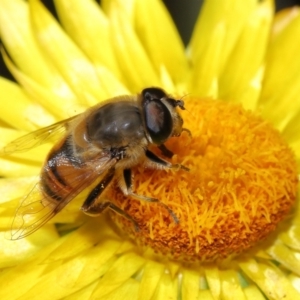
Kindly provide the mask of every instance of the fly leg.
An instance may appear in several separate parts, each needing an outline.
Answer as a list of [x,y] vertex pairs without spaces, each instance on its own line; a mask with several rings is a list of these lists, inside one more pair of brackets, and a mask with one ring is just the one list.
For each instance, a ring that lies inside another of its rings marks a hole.
[[180,164],[172,164],[162,159],[156,155],[152,152],[148,150],[146,150],[145,154],[148,159],[149,165],[156,168],[157,169],[174,169],[179,170],[177,169],[182,169],[186,171],[190,171],[188,170],[190,169]]
[[123,210],[111,202],[109,201],[103,201],[97,202],[102,193],[105,189],[111,182],[114,177],[115,173],[115,171],[112,167],[107,173],[101,181],[89,194],[82,206],[81,209],[85,214],[92,216],[98,216],[107,208],[109,208],[129,220],[133,223],[136,230],[137,232],[139,229],[139,227],[136,221],[129,215]]
[[[102,207],[102,203],[97,203],[97,201],[105,189],[111,182],[115,174],[115,172],[113,168],[111,168],[105,175],[103,179],[93,189],[89,194],[82,206],[81,210],[85,213],[92,216],[96,216],[100,214],[106,207]],[[99,207],[100,204],[100,209]]]
[[[175,154],[164,145],[166,144],[162,144],[158,146],[157,147],[159,148],[163,155],[169,158],[173,158],[171,157]],[[187,132],[190,137],[192,137],[191,131],[190,130],[186,128],[182,128],[182,132],[185,131]]]
[[169,158],[173,158],[171,157],[175,154],[170,150],[163,144],[159,145],[158,147],[164,156],[168,157]]
[[129,169],[124,169],[123,174],[123,185],[120,181],[120,186],[124,194],[132,197],[138,200],[143,201],[154,203],[156,203],[160,205],[166,209],[173,219],[174,223],[177,224],[179,223],[179,220],[175,213],[166,205],[158,200],[158,199],[137,194],[132,191],[132,177],[131,170]]

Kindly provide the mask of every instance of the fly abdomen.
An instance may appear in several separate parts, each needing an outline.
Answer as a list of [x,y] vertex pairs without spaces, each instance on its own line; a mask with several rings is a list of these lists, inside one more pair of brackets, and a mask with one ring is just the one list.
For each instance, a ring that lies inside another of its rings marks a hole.
[[42,193],[43,193],[47,200],[52,203],[56,203],[62,201],[67,198],[72,191],[74,187],[75,181],[75,174],[78,175],[78,171],[74,172],[74,167],[78,167],[78,164],[80,164],[80,160],[75,160],[72,148],[68,143],[68,139],[65,139],[50,152],[50,154],[46,161],[46,162],[42,171],[40,183]]

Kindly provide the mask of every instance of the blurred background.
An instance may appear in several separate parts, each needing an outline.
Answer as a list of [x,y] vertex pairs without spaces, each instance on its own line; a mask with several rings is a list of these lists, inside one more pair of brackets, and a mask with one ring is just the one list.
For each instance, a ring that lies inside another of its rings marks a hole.
[[[186,46],[190,38],[194,24],[195,22],[202,4],[203,0],[186,0],[188,1],[180,0],[163,0],[171,15],[181,35],[183,41]],[[276,10],[278,11],[283,9],[289,7],[296,5],[300,5],[300,0],[276,0]],[[5,66],[1,56],[0,61],[0,76],[3,76],[13,80],[9,72]],[[53,14],[57,18],[54,5],[52,0],[41,0]],[[100,0],[96,2],[101,2]]]

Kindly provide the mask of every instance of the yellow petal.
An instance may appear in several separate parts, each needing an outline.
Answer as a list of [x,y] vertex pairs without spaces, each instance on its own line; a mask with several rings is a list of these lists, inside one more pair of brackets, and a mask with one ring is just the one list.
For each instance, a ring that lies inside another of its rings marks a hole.
[[299,298],[299,295],[285,275],[277,268],[271,264],[259,263],[252,259],[250,259],[246,262],[240,263],[240,267],[247,276],[257,284],[259,288],[263,291],[267,298],[274,299],[289,299],[291,300]]
[[105,67],[96,65],[95,67],[98,75],[101,80],[103,89],[105,90],[107,95],[107,99],[115,97],[121,95],[129,95],[131,94],[129,90],[125,85],[124,83],[119,81],[110,70]]
[[89,285],[74,293],[70,295],[65,297],[64,300],[77,300],[88,299],[92,299],[91,296],[97,284],[97,281],[95,281],[95,282]]
[[37,164],[24,160],[21,162],[17,160],[19,159],[10,159],[12,160],[4,159],[0,158],[0,166],[1,164],[0,176],[6,177],[10,177],[29,176],[38,174],[40,170],[40,166]]
[[13,300],[22,298],[25,292],[31,289],[36,283],[45,270],[47,269],[48,265],[42,263],[45,258],[49,252],[51,252],[59,245],[63,238],[59,238],[54,242],[44,247],[25,262],[20,264],[13,268],[8,269],[0,274],[0,298]]
[[298,16],[300,12],[300,10],[298,6],[294,6],[292,7],[291,7],[281,10],[275,14],[274,19],[272,30],[273,37],[274,36],[276,36],[282,32],[282,30],[284,30],[286,26],[288,26],[292,20]]
[[102,0],[101,2],[101,6],[103,10],[106,15],[109,15],[112,9],[117,9],[122,12],[122,14],[126,16],[127,19],[129,24],[132,26],[134,26],[134,18],[135,10],[136,0],[129,0],[125,1],[121,0]]
[[21,262],[30,257],[40,249],[45,246],[55,241],[58,237],[57,231],[53,225],[47,225],[38,231],[29,238],[13,241],[7,238],[11,234],[8,232],[0,232],[0,241],[1,245],[0,252],[0,264],[1,268],[5,268],[14,266]]
[[246,297],[241,287],[237,272],[236,271],[232,269],[227,269],[229,270],[219,270],[221,283],[221,291],[222,299],[226,299],[230,300],[233,299],[246,300]]
[[300,277],[294,274],[290,274],[289,273],[288,278],[291,282],[294,288],[300,293]]
[[299,131],[300,133],[300,110],[298,110],[292,118],[288,121],[286,125],[283,129],[282,134],[286,139],[289,143],[295,142],[299,142],[300,138]]
[[225,24],[221,21],[213,30],[207,40],[206,46],[201,53],[201,54],[194,63],[194,67],[192,71],[190,81],[188,85],[188,89],[191,93],[199,95],[201,97],[218,97],[218,93],[219,89],[218,84],[218,77],[220,72],[221,58],[221,53],[223,50],[223,45],[226,35]]
[[[1,299],[8,299],[12,300],[16,299],[20,299],[28,289],[32,288],[34,284],[38,279],[41,275],[43,271],[46,267],[45,265],[41,265],[33,268],[32,264],[31,267],[32,271],[27,274],[26,278],[23,276],[16,281],[15,279],[18,274],[22,274],[25,270],[19,267],[20,272],[8,272],[2,273],[2,276],[0,278],[1,287],[0,294]],[[16,286],[18,287],[16,290]]]
[[[47,291],[47,296],[51,299],[59,299],[69,295],[92,283],[99,277],[103,276],[113,261],[111,247],[107,248],[105,243],[94,247],[94,248],[60,264],[55,266],[52,261],[53,268],[47,269],[35,282],[34,287],[27,292],[23,294],[24,299],[38,299],[42,295],[44,291]],[[55,289],[51,288],[55,285]],[[58,282],[58,277],[59,279],[59,285]]]
[[91,105],[97,103],[97,99],[106,99],[108,96],[102,88],[102,85],[92,64],[83,53],[63,31],[55,20],[38,0],[30,0],[30,6],[31,18],[35,35],[43,51],[49,62],[52,62],[75,92],[82,104],[89,104]]
[[134,274],[145,264],[145,259],[132,252],[128,252],[130,253],[125,253],[117,259],[117,260],[112,266],[105,274],[101,280],[99,280],[99,283],[93,294],[93,297],[96,298],[106,297],[110,293],[121,286],[124,283]]
[[222,1],[212,0],[210,1],[205,1],[200,13],[194,29],[190,44],[190,53],[193,61],[201,55],[201,51],[206,48],[206,43],[214,29],[218,24],[222,23],[226,24],[226,28],[228,32],[228,35],[226,39],[226,46],[224,49],[224,53],[223,62],[225,62],[241,31],[244,25],[256,4],[256,0],[249,0],[241,2],[237,0],[230,0]]
[[[14,299],[21,295],[25,298],[35,299],[39,295],[43,294],[43,291],[48,290],[50,299],[59,298],[65,295],[72,293],[94,281],[96,278],[101,277],[115,260],[114,254],[115,250],[119,248],[120,243],[114,240],[108,241],[107,240],[88,251],[75,255],[74,259],[60,260],[56,260],[56,255],[60,245],[65,242],[65,238],[61,238],[53,243],[45,247],[27,262],[21,264],[15,268],[13,268],[2,277],[0,276],[1,286],[4,279],[8,279],[10,283],[6,289],[1,289],[0,295],[7,295],[12,286],[19,282],[20,289],[9,299]],[[56,285],[59,277],[59,284],[56,289],[52,289],[53,285]],[[32,279],[31,284],[26,284],[27,278]],[[70,272],[67,277],[66,271]],[[35,286],[31,289],[33,283]],[[27,292],[26,296],[23,294]]]
[[214,298],[218,299],[220,297],[221,293],[221,283],[219,271],[217,267],[210,267],[208,266],[204,268],[204,269],[207,281],[211,292],[214,297]]
[[13,60],[21,71],[38,83],[55,94],[63,96],[66,101],[74,101],[75,97],[73,93],[62,77],[52,65],[49,61],[47,61],[40,51],[32,32],[30,21],[29,10],[28,4],[24,1],[16,0],[17,1],[1,0],[0,20],[1,18],[0,27],[1,37],[5,46]]
[[20,132],[9,129],[1,128],[0,129],[1,140],[0,145],[0,164],[1,162],[0,176],[9,177],[19,177],[26,176],[35,175],[39,174],[43,161],[51,146],[50,144],[46,144],[39,147],[23,153],[16,153],[9,155],[4,153],[2,149],[7,143],[16,138],[20,136]]
[[[86,224],[75,231],[66,236],[65,240],[61,244],[58,248],[56,248],[54,253],[51,253],[50,260],[61,260],[70,258],[90,249],[97,244],[103,243],[103,240],[109,236],[111,238],[105,242],[108,244],[103,248],[107,248],[114,249],[118,249],[121,245],[121,241],[111,228],[106,225],[102,218],[98,218],[96,219],[90,220]],[[95,227],[101,228],[101,234],[91,234]],[[116,242],[120,242],[117,248]],[[113,245],[110,247],[110,243]],[[74,245],[71,248],[70,245]]]
[[157,300],[173,299],[177,299],[179,297],[177,296],[178,290],[178,282],[177,277],[173,278],[172,278],[170,274],[166,273],[165,272],[162,276],[158,286],[155,294],[153,298]]
[[276,244],[271,246],[267,251],[269,255],[271,255],[274,260],[280,263],[286,268],[296,274],[300,275],[300,264],[299,253],[289,248],[283,244],[282,243],[278,243]]
[[160,280],[162,276],[165,269],[165,265],[158,263],[154,261],[150,261],[148,262],[147,262],[143,269],[143,274],[139,290],[138,299],[148,300],[153,299],[153,296],[157,287],[160,283]]
[[214,300],[219,298],[214,298],[212,295],[210,290],[200,290],[197,298],[195,299],[202,300]]
[[[20,200],[29,193],[31,189],[33,184],[37,182],[37,176],[33,176],[29,177],[7,178],[0,178],[0,192],[1,196],[0,203],[1,203],[0,210],[0,228],[5,231],[10,231],[11,229],[13,218],[16,212],[17,207],[20,205]],[[9,239],[12,239],[10,234],[6,237]]]
[[9,161],[15,161],[21,163],[19,164],[26,163],[31,163],[37,165],[41,167],[43,161],[44,161],[47,154],[50,150],[53,144],[46,143],[37,147],[24,152],[19,152],[11,153],[7,154],[3,148],[10,142],[21,136],[25,135],[27,132],[4,128],[0,128],[1,139],[0,142],[0,157]]
[[300,251],[300,228],[299,224],[294,224],[287,230],[281,233],[279,237],[282,242],[292,249],[294,249]]
[[297,159],[297,163],[298,169],[299,171],[300,163],[300,141],[296,141],[298,142],[292,143],[290,145],[291,149],[293,150]]
[[103,298],[100,299],[114,300],[118,300],[120,299],[125,300],[129,300],[138,299],[139,283],[135,280],[131,278],[128,279],[128,280],[124,282],[121,286],[118,287],[114,290],[108,294]]
[[270,27],[273,14],[273,9],[272,1],[269,0],[258,3],[257,7],[253,10],[244,26],[244,27],[229,57],[220,79],[220,92],[219,96],[223,99],[229,100],[236,102],[242,103],[245,108],[254,110],[261,91],[261,83],[263,75],[262,68],[267,44],[269,40]]
[[265,298],[263,294],[256,285],[251,285],[244,288],[244,292],[246,296],[247,299],[249,300],[253,299],[258,300],[265,300]]
[[70,36],[93,63],[95,69],[102,85],[102,89],[106,91],[106,97],[110,98],[117,95],[129,94],[128,90],[121,82],[121,76],[119,67],[112,47],[110,34],[110,25],[109,21],[100,8],[94,1],[89,1],[77,0],[72,2],[64,0],[55,1],[57,10],[64,27]]
[[12,199],[14,199],[19,198],[23,196],[28,192],[30,191],[30,185],[34,184],[36,181],[36,176],[24,177],[20,177],[16,178],[1,178],[0,181],[0,192],[1,196],[0,201],[1,205],[1,209],[5,207],[6,208],[12,207],[12,208],[16,209],[16,208],[15,204],[12,204]]
[[196,93],[200,96],[218,96],[218,84],[217,79],[223,69],[224,65],[228,58],[245,24],[256,5],[256,0],[241,1],[237,0],[232,0],[220,1],[214,0],[212,1],[205,1],[194,30],[189,47],[189,51],[192,63],[195,69],[194,73],[191,80],[189,91]]
[[105,66],[108,68],[118,77],[120,76],[116,58],[113,51],[109,34],[109,21],[98,5],[94,1],[88,0],[77,0],[73,1],[61,0],[56,0],[55,5],[60,19],[64,27],[68,34],[86,54],[95,65]]
[[110,16],[111,22],[111,35],[115,54],[118,59],[119,65],[127,85],[132,92],[136,92],[147,86],[160,86],[160,81],[154,67],[140,41],[127,20],[126,15],[123,15],[122,11],[118,9],[118,5],[117,1],[112,1],[110,6],[111,6]]
[[199,292],[199,272],[194,270],[190,270],[186,269],[187,270],[183,270],[182,275],[182,298],[185,299],[197,299]]
[[136,1],[136,11],[135,16],[137,33],[154,65],[158,74],[162,74],[162,69],[164,66],[176,85],[185,84],[188,70],[187,60],[185,56],[183,44],[176,28],[169,14],[161,1],[155,0],[147,0],[145,1]]
[[288,122],[300,111],[300,101],[294,101],[297,99],[300,92],[300,60],[299,55],[300,43],[300,39],[294,38],[300,35],[300,13],[298,16],[292,19],[290,23],[279,33],[275,35],[266,54],[266,63],[265,78],[260,99],[258,105],[263,116],[274,123],[278,129],[283,129]]
[[[71,110],[72,109],[80,109],[80,106],[76,104],[73,100],[68,101],[68,100],[51,93],[52,92],[40,85],[25,74],[18,70],[16,66],[12,63],[7,54],[3,51],[3,57],[6,64],[9,70],[23,87],[31,98],[45,108],[55,117],[56,117],[56,121],[67,117]],[[55,122],[49,120],[53,120],[53,117],[49,118],[45,113],[45,121],[49,123],[45,124],[48,125]],[[44,115],[39,115],[39,118],[43,119]]]
[[[12,82],[0,77],[1,103],[1,114],[0,118],[9,124],[13,127],[26,131],[31,131],[54,122],[55,119],[40,105],[37,103],[33,103],[27,96],[23,89],[22,89],[16,84]],[[3,140],[1,138],[1,143]]]

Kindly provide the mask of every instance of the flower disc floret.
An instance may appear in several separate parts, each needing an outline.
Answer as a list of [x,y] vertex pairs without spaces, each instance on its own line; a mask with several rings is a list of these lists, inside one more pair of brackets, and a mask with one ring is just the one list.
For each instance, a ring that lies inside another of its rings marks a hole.
[[[135,228],[133,223],[121,216],[114,214],[112,216],[123,230],[142,247],[150,247],[156,252],[177,260],[192,261],[208,261],[222,259],[238,254],[255,245],[276,229],[278,223],[287,216],[296,199],[297,179],[297,170],[294,155],[278,131],[260,117],[238,105],[215,100],[185,99],[187,110],[184,114],[184,124],[191,132],[191,137],[187,132],[183,132],[180,138],[172,138],[165,145],[176,154],[172,157],[172,163],[181,163],[191,170],[168,171],[145,169],[142,165],[134,170],[134,189],[137,194],[150,196],[158,199],[170,208],[180,220],[178,225],[170,214],[162,205],[140,201],[125,196],[116,188],[110,189],[107,196],[128,213],[139,225],[139,232]],[[162,155],[158,150],[157,154]]]

